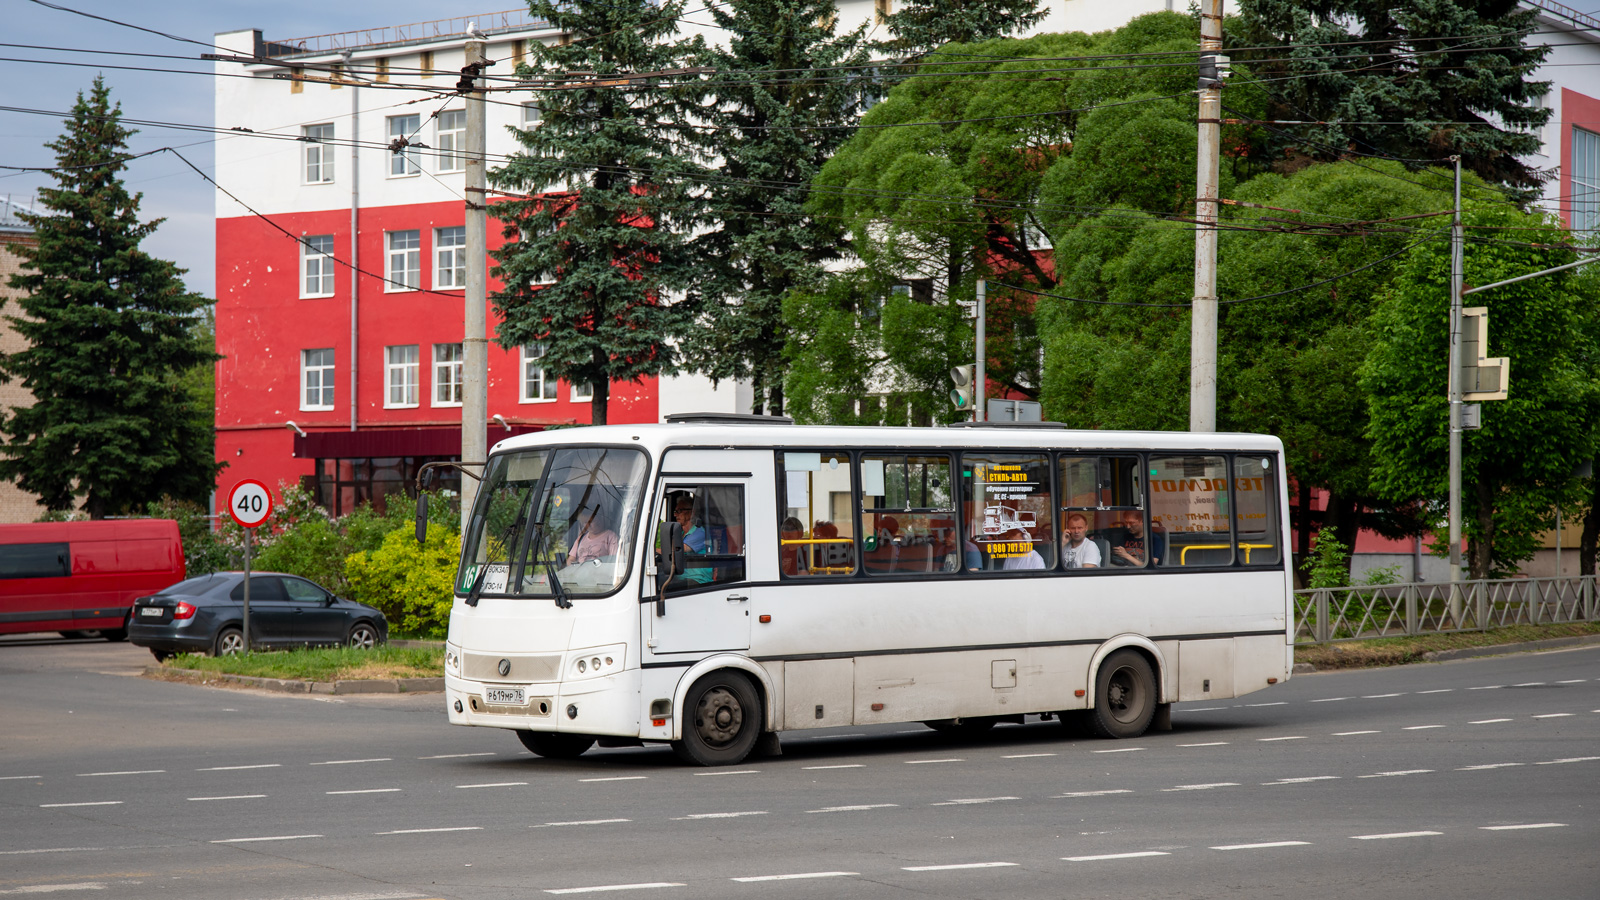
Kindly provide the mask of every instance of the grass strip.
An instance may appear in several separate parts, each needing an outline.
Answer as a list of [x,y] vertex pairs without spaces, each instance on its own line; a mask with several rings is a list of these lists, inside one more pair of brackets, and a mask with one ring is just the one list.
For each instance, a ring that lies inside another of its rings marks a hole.
[[427,648],[400,648],[384,646],[371,649],[340,648],[302,649],[250,653],[224,657],[212,657],[186,654],[173,657],[163,664],[166,668],[185,669],[266,678],[294,679],[321,682],[405,678],[440,677],[444,674],[442,650]]
[[1425,653],[1466,648],[1493,646],[1569,637],[1600,635],[1600,623],[1566,623],[1540,626],[1522,625],[1479,631],[1394,637],[1352,641],[1298,648],[1294,652],[1295,662],[1312,664],[1319,670],[1376,667],[1425,662]]

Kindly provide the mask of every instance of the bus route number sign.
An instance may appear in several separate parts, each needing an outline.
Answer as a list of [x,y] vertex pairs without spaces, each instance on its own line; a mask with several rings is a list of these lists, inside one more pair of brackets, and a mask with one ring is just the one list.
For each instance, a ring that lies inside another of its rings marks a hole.
[[229,493],[227,503],[229,515],[243,528],[252,529],[262,524],[271,514],[273,505],[270,493],[264,484],[254,479],[246,479],[236,484]]

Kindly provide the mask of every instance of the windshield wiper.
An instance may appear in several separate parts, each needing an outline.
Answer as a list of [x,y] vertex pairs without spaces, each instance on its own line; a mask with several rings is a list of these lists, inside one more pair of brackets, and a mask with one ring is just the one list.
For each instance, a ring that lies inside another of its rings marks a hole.
[[543,566],[546,572],[555,601],[556,607],[564,609],[573,607],[557,574],[555,566],[547,554],[543,552],[547,531],[543,522],[535,525],[535,534],[533,540],[533,546],[534,564]]
[[486,575],[490,566],[489,562],[485,562],[480,568],[476,576],[467,596],[464,601],[467,605],[474,607],[478,604],[479,598]]

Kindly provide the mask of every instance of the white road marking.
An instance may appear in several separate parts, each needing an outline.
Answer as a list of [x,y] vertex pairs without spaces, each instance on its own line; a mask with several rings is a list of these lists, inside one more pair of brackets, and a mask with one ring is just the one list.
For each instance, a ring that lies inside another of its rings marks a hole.
[[268,797],[264,794],[252,794],[250,795],[235,795],[200,797],[194,797],[186,798],[190,801],[236,800],[237,799],[255,799]]
[[825,813],[851,811],[861,811],[874,809],[898,807],[898,804],[887,803],[883,804],[875,804],[829,807],[806,811],[809,813]]
[[328,795],[340,795],[369,794],[395,792],[400,792],[404,789],[398,788],[385,788],[381,789],[343,790],[324,792]]
[[1409,726],[1402,729],[1404,730],[1426,730],[1446,727],[1445,725],[1435,724],[1429,724],[1431,725]]
[[1260,784],[1266,785],[1310,783],[1314,782],[1332,780],[1339,780],[1341,776],[1311,776],[1307,777],[1301,777],[1280,779],[1273,782],[1265,782]]
[[1529,682],[1527,683],[1521,683],[1512,686],[1518,687],[1544,686],[1547,682]]
[[1493,831],[1514,830],[1537,829],[1560,827],[1567,827],[1566,823],[1540,823],[1509,825],[1491,826],[1481,826],[1479,830],[1489,830]]
[[368,759],[361,759],[339,760],[319,762],[315,762],[308,764],[317,766],[326,765],[331,765],[354,764],[392,761],[392,758],[372,758]]
[[1180,711],[1185,712],[1216,711],[1226,709],[1230,707],[1207,707],[1205,708],[1186,708]]
[[1180,747],[1190,748],[1197,747],[1206,747],[1227,745],[1230,742],[1219,742],[1193,743],[1177,745]]
[[1563,717],[1570,717],[1575,714],[1569,713],[1554,713],[1552,714],[1544,714],[1531,716],[1535,719],[1543,719]]
[[1128,748],[1119,748],[1103,750],[1096,750],[1091,752],[1099,754],[1110,753],[1135,752],[1147,749],[1143,747],[1130,747]]
[[1469,724],[1489,724],[1509,722],[1513,720],[1509,718],[1492,718],[1494,719],[1478,720],[1470,722]]
[[1467,771],[1496,769],[1500,768],[1522,766],[1523,763],[1511,762],[1513,763],[1505,763],[1481,765],[1462,767],[1458,768],[1457,771]]
[[718,776],[735,775],[758,774],[759,770],[734,770],[732,771],[723,771],[703,772],[693,773],[697,776]]
[[1221,787],[1236,786],[1240,785],[1237,783],[1206,783],[1204,784],[1179,785],[1171,788],[1163,789],[1163,792],[1173,792],[1207,790]]
[[447,827],[397,830],[384,832],[374,833],[375,836],[427,833],[458,832],[465,831],[482,830],[482,826],[463,826],[461,827]]
[[1307,846],[1311,842],[1297,841],[1280,841],[1278,842],[1271,842],[1231,845],[1214,846],[1209,849],[1225,851],[1238,850],[1261,849],[1294,846]]
[[905,867],[900,867],[905,871],[915,871],[913,872],[990,868],[1018,866],[1018,863],[1006,862],[984,862],[982,863],[971,863]]
[[258,769],[281,767],[281,764],[257,764],[253,765],[226,766],[195,769],[197,771],[228,771]]
[[1309,702],[1333,702],[1353,699],[1350,697],[1335,697],[1333,698],[1325,698],[1313,700]]
[[1170,855],[1170,853],[1161,851],[1141,851],[1137,852],[1071,857],[1064,857],[1063,860],[1077,862],[1124,859]]
[[45,776],[33,775],[24,775],[22,776],[0,776],[0,780],[22,780],[41,779]]
[[26,894],[49,893],[64,891],[89,890],[102,890],[106,888],[106,884],[97,882],[85,882],[83,883],[40,885],[35,885],[9,889],[0,889],[0,895],[13,894]]
[[649,776],[625,776],[603,777],[579,779],[579,783],[610,782],[636,780],[646,780]]
[[1406,692],[1397,692],[1395,693],[1390,693],[1374,695],[1363,695],[1361,699],[1374,699],[1391,698],[1401,696]]
[[942,758],[938,759],[915,760],[905,761],[906,764],[925,764],[942,763],[961,762],[966,761],[962,758]]
[[1306,736],[1285,736],[1281,737],[1263,738],[1257,740],[1260,742],[1269,742],[1286,741],[1306,739]]
[[1376,840],[1395,839],[1425,836],[1437,836],[1442,834],[1442,832],[1432,831],[1415,831],[1409,832],[1378,834],[1351,836],[1351,839],[1358,840]]
[[1337,733],[1333,733],[1333,736],[1349,736],[1382,733],[1378,730],[1361,730],[1355,731]]
[[122,776],[142,774],[162,774],[167,770],[134,770],[132,771],[116,771],[83,773],[79,773],[78,777]]
[[864,767],[864,764],[839,764],[837,765],[809,766],[801,767],[806,770],[821,770],[838,769],[859,768]]
[[1129,794],[1134,792],[1130,789],[1110,789],[1106,790],[1071,792],[1059,795],[1055,795],[1055,799],[1102,796],[1120,794]]
[[597,886],[561,889],[546,889],[544,893],[557,894],[569,894],[617,891],[686,886],[682,883],[673,883],[658,882],[654,883],[645,883]]
[[1246,704],[1244,705],[1247,707],[1266,707],[1283,705],[1287,705],[1287,701],[1279,701],[1277,702]]
[[1587,681],[1587,679],[1572,679],[1555,682],[1557,684],[1568,684],[1583,683]]
[[1536,763],[1540,765],[1561,764],[1586,761],[1600,760],[1600,757],[1592,756],[1588,757],[1566,758]]
[[1001,801],[1018,800],[1020,797],[1008,796],[1001,796],[999,797],[956,799],[943,802],[937,802],[930,805],[936,806],[963,805],[971,805],[984,804]]
[[612,819],[587,820],[556,822],[551,822],[527,826],[533,828],[576,826],[624,823],[633,821],[625,818],[614,818]]
[[419,757],[418,760],[428,760],[493,756],[497,754],[493,752],[477,752],[475,753],[467,753],[447,754]]
[[825,872],[800,873],[777,875],[737,877],[729,879],[736,882],[747,883],[837,877],[854,876],[860,874],[855,872],[831,871]]
[[51,804],[41,804],[39,808],[87,807],[96,806],[122,805],[124,801],[97,801],[95,802],[57,803]]
[[1451,692],[1455,689],[1432,689],[1434,690],[1419,691],[1415,693],[1422,694],[1431,694],[1447,692]]
[[1005,755],[1001,758],[1008,759],[1036,758],[1045,757],[1052,757],[1058,755],[1054,753],[1032,753],[1028,754]]
[[23,850],[0,851],[0,855],[21,855],[51,853],[72,852],[95,852],[102,851],[106,848],[92,847],[77,847],[73,848],[54,848]]
[[260,842],[322,838],[324,835],[309,834],[299,835],[271,836],[215,840],[209,843],[218,844]]
[[1401,770],[1399,771],[1382,772],[1368,775],[1357,776],[1360,778],[1366,779],[1370,778],[1395,777],[1417,774],[1432,773],[1435,770]]
[[718,813],[696,814],[673,818],[674,821],[733,818],[740,817],[764,815],[769,813],[766,811],[741,811],[739,812],[728,812]]
[[1499,689],[1504,687],[1504,685],[1491,685],[1487,686],[1468,687],[1468,690],[1484,690]]
[[524,786],[528,784],[527,782],[504,782],[500,783],[489,783],[473,784],[455,785],[457,789],[485,788],[518,786]]

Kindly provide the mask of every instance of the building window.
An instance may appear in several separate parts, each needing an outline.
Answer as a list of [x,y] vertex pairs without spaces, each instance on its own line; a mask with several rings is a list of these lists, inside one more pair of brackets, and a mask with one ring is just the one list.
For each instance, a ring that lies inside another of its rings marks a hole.
[[387,389],[385,407],[390,408],[414,407],[418,405],[418,345],[405,345],[385,347]]
[[892,0],[874,0],[875,24],[881,25],[886,23],[887,18],[892,14]]
[[333,236],[329,235],[302,237],[302,268],[303,272],[302,297],[323,297],[333,295],[335,290],[333,252]]
[[1576,232],[1589,232],[1600,228],[1600,134],[1574,127],[1572,139],[1572,172],[1571,229]]
[[334,148],[331,143],[334,138],[334,124],[319,124],[302,127],[302,137],[305,142],[304,153],[304,180],[306,184],[332,183],[334,179]]
[[465,171],[466,114],[464,110],[453,110],[439,113],[437,129],[437,146],[440,172],[452,172]]
[[571,401],[575,403],[585,403],[592,402],[594,398],[593,388],[592,384],[573,384],[571,387]]
[[433,406],[458,406],[462,405],[463,347],[461,343],[433,344]]
[[302,350],[302,382],[303,388],[301,410],[330,410],[334,408],[335,388],[334,363],[335,358],[333,348]]
[[434,271],[436,289],[464,288],[465,276],[465,230],[464,226],[435,229],[436,264]]
[[524,403],[551,402],[557,400],[557,381],[545,368],[542,363],[546,348],[543,342],[521,347],[522,357],[522,372],[520,401]]
[[420,60],[419,67],[421,71],[420,77],[425,79],[431,78],[434,70],[434,55],[433,51],[422,51],[420,55]]
[[[417,175],[420,171],[416,151],[407,147],[402,147],[391,151],[390,170],[390,177],[396,177]],[[413,115],[388,117],[388,136],[392,146],[395,141],[409,141],[420,129],[420,115]]]
[[391,292],[410,290],[417,290],[420,286],[420,230],[415,230],[389,232],[386,236],[388,244],[388,282],[384,290]]
[[522,111],[522,120],[521,127],[524,129],[529,129],[539,124],[542,118],[542,112],[538,104],[533,102],[528,102],[521,105]]

